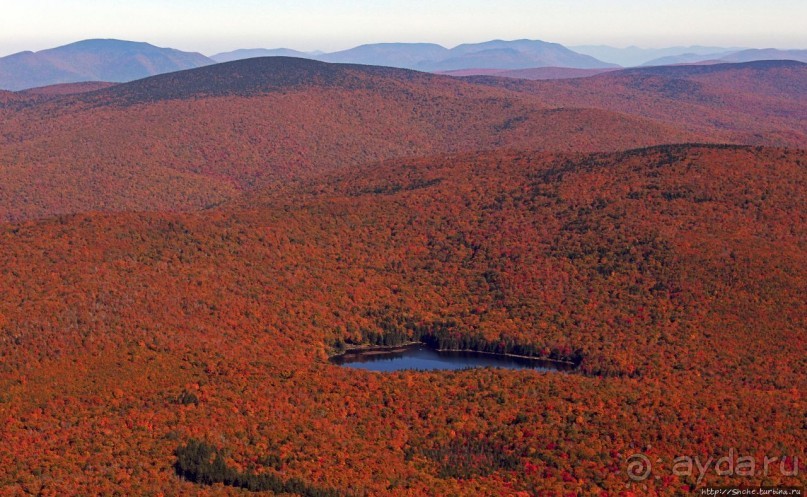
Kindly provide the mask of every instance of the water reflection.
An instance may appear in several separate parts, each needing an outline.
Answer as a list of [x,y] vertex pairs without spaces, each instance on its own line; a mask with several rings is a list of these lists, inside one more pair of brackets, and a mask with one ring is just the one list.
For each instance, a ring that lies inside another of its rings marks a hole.
[[574,365],[566,363],[486,353],[459,351],[437,351],[425,345],[419,344],[400,348],[383,350],[375,349],[354,351],[332,358],[331,361],[344,366],[382,372],[389,372],[401,370],[454,370],[479,367],[494,367],[508,369],[527,369],[547,371],[567,371],[573,369]]

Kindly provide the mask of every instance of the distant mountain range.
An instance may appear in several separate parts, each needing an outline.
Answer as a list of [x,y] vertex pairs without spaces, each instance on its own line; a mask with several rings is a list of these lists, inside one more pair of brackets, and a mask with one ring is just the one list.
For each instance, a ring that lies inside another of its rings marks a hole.
[[303,58],[333,63],[347,63],[393,67],[431,72],[472,69],[517,70],[551,67],[582,69],[603,69],[619,67],[590,56],[577,53],[559,44],[535,40],[496,41],[460,45],[451,49],[428,43],[390,43],[370,44],[332,53],[316,52],[303,52],[287,48],[269,49],[243,49],[215,55],[209,58],[199,53],[184,52],[168,48],[161,48],[145,43],[106,39],[93,39],[37,52],[22,52],[0,58],[0,89],[15,91],[58,84],[92,81],[127,82],[154,75],[255,57],[280,56]]
[[634,46],[619,48],[603,45],[570,46],[569,48],[579,53],[589,55],[603,61],[617,64],[624,67],[630,67],[639,66],[664,57],[673,57],[688,54],[695,56],[713,56],[717,54],[723,55],[746,49],[741,47],[728,48],[724,47],[702,46],[681,46],[661,48],[642,48]]
[[528,69],[542,67],[561,67],[581,69],[596,69],[618,67],[614,64],[606,63],[593,57],[575,52],[559,44],[535,40],[519,40],[511,41],[496,40],[482,43],[460,45],[451,49],[436,44],[422,43],[387,43],[363,45],[347,50],[330,53],[307,53],[278,49],[271,50],[267,49],[242,50],[214,55],[212,59],[218,62],[222,62],[258,56],[287,55],[334,63],[348,63],[387,66],[433,72],[478,68],[506,70]]
[[791,60],[807,62],[807,50],[750,49],[733,47],[688,46],[648,49],[636,47],[618,48],[607,46],[578,46],[567,48],[558,44],[533,40],[497,41],[460,45],[452,49],[429,43],[388,43],[364,45],[347,50],[332,53],[314,52],[301,52],[289,49],[261,49],[241,50],[213,55],[212,59],[218,62],[265,56],[290,56],[335,63],[350,63],[396,67],[461,76],[478,75],[492,75],[522,79],[561,79],[587,76],[622,67],[712,63],[736,63],[766,60]]
[[649,61],[643,64],[645,66],[655,66],[685,64],[726,63],[737,63],[750,62],[762,60],[792,60],[802,62],[807,62],[807,50],[752,49],[740,50],[742,51],[715,53],[708,54],[688,53],[673,56],[669,56],[656,59]]
[[429,43],[385,43],[364,45],[347,50],[332,53],[316,52],[304,52],[288,49],[246,49],[214,55],[210,58],[218,63],[261,56],[289,56],[329,62],[388,66],[457,75],[492,75],[528,79],[553,79],[593,75],[603,70],[626,67],[708,63],[735,63],[765,60],[794,60],[807,63],[807,50],[750,49],[738,47],[684,46],[650,49],[635,47],[618,48],[602,45],[573,46],[568,48],[558,44],[534,40],[496,41],[460,45],[452,49]]
[[0,58],[0,90],[16,91],[52,85],[90,81],[127,82],[155,75],[243,59],[272,56],[296,57],[324,62],[384,66],[455,75],[492,75],[522,79],[559,79],[588,76],[604,71],[621,68],[619,64],[629,66],[745,62],[760,60],[794,60],[807,62],[807,50],[755,50],[712,47],[676,47],[663,49],[617,48],[602,46],[577,46],[576,51],[559,44],[536,40],[494,41],[460,45],[450,49],[431,43],[388,43],[370,44],[332,53],[299,51],[287,48],[267,49],[242,49],[206,57],[202,54],[159,47],[146,43],[107,39],[93,39],[37,52],[22,52]]
[[26,51],[0,58],[0,89],[13,90],[20,90],[48,85],[92,81],[125,82],[159,74],[209,65],[216,62],[199,53],[185,52],[169,48],[160,48],[147,43],[102,39],[95,39],[82,41],[51,49],[35,52]]

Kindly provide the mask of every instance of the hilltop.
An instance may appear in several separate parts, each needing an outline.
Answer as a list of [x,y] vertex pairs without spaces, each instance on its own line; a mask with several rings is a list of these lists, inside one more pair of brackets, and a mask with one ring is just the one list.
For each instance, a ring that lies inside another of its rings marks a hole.
[[22,52],[0,58],[0,89],[19,90],[50,85],[90,81],[123,82],[139,79],[157,74],[204,66],[215,62],[200,54],[158,47],[145,43],[106,39],[95,39],[81,41],[67,45],[37,52]]
[[385,67],[336,64],[294,58],[274,57],[243,60],[163,75],[73,95],[42,96],[13,94],[0,107],[3,123],[0,136],[0,198],[4,199],[1,217],[14,220],[93,210],[193,210],[211,207],[252,189],[317,172],[383,160],[503,148],[556,151],[607,151],[677,142],[729,142],[745,144],[803,146],[807,141],[802,125],[805,65],[793,62],[758,62],[746,64],[621,70],[586,78],[546,81],[530,81],[486,77],[458,78]]
[[37,101],[12,102],[0,109],[3,119],[0,155],[0,198],[4,199],[3,219],[20,219],[89,210],[183,210],[210,207],[253,187],[313,172],[387,159],[499,148],[597,151],[711,138],[623,113],[584,108],[558,108],[551,98],[538,98],[508,90],[473,84],[449,77],[391,68],[329,64],[308,60],[278,57],[244,60],[158,76],[95,91]]

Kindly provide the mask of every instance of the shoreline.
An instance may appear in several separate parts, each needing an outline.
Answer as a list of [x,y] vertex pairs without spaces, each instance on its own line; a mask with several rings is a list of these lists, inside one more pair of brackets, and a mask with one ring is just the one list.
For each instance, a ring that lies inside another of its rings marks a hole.
[[507,353],[502,353],[483,351],[468,349],[454,349],[434,348],[424,342],[408,342],[403,344],[392,346],[361,345],[348,347],[341,353],[329,356],[329,361],[338,361],[350,355],[359,356],[366,356],[381,355],[404,351],[415,346],[424,346],[438,352],[461,352],[503,357],[510,357],[525,360],[557,364],[567,366],[571,370],[576,369],[578,365],[571,361],[556,359]]
[[399,345],[391,346],[361,345],[346,347],[342,353],[331,356],[329,358],[333,358],[348,355],[373,355],[396,352],[397,351],[403,351],[418,345],[426,345],[422,342],[407,342]]

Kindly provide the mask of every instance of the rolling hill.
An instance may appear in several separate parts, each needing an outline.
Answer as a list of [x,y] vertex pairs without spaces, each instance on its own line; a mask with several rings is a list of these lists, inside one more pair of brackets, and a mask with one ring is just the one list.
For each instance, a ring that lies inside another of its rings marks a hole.
[[0,194],[3,219],[14,220],[93,210],[195,210],[216,205],[254,188],[311,173],[381,160],[501,148],[558,151],[605,151],[675,142],[716,142],[804,146],[804,64],[785,62],[641,69],[613,72],[583,79],[532,81],[479,77],[466,80],[391,68],[330,64],[308,60],[281,57],[244,60],[158,76],[94,91],[59,97],[13,94],[0,110],[4,122],[0,131]]
[[156,47],[150,44],[117,40],[95,39],[82,41],[59,47],[37,52],[22,52],[0,58],[0,89],[18,90],[58,84],[91,81],[125,82],[163,73],[199,67],[215,63],[199,53],[182,52],[174,49]]
[[748,62],[762,60],[792,60],[807,63],[807,50],[788,50],[766,49],[750,49],[732,53],[721,57],[719,61],[723,62],[736,63]]
[[740,64],[722,64],[699,66],[667,66],[629,69],[596,75],[592,77],[551,81],[530,81],[480,76],[468,78],[474,82],[526,93],[558,106],[596,108],[609,111],[620,112],[655,120],[705,136],[732,143],[769,144],[804,148],[807,141],[803,119],[807,112],[807,103],[803,97],[807,89],[807,64],[790,61],[759,61]]
[[0,109],[3,122],[0,133],[0,194],[3,219],[21,219],[90,210],[193,210],[220,203],[239,192],[306,173],[395,158],[498,148],[598,151],[711,138],[623,113],[583,108],[557,108],[553,101],[447,77],[391,68],[326,64],[314,61],[281,57],[244,60],[158,76],[83,94],[8,105]]
[[654,59],[643,64],[645,66],[661,66],[683,64],[708,64],[731,63],[739,63],[770,60],[792,60],[807,63],[807,50],[750,49],[727,52],[720,52],[707,54],[701,53],[688,53]]

